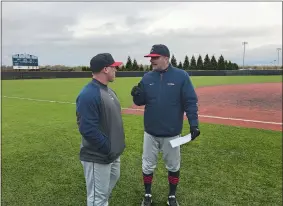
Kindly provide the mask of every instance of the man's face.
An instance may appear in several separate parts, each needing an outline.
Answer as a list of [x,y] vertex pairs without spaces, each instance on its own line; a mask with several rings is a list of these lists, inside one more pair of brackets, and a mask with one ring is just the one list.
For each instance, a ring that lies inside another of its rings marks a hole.
[[116,75],[116,71],[117,71],[116,67],[109,67],[111,66],[105,68],[105,73],[109,82],[113,82],[115,79]]
[[150,61],[152,66],[153,70],[162,70],[166,68],[167,66],[168,61],[168,57],[160,56],[158,57],[151,57]]

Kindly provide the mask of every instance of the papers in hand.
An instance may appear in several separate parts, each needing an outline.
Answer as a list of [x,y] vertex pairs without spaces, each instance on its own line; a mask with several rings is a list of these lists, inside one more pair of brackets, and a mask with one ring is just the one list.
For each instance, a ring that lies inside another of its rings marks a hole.
[[177,139],[170,140],[170,143],[173,148],[181,145],[191,141],[191,134],[187,134],[189,135],[184,135],[186,136],[175,138]]

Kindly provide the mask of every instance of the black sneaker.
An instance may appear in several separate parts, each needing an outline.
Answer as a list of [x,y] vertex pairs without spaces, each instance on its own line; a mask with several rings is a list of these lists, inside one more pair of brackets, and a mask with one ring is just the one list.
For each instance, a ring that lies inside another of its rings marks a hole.
[[169,196],[167,201],[167,205],[170,206],[179,206],[179,203],[177,201],[175,196]]
[[150,194],[145,194],[144,198],[142,202],[141,206],[151,206],[152,204],[152,195]]

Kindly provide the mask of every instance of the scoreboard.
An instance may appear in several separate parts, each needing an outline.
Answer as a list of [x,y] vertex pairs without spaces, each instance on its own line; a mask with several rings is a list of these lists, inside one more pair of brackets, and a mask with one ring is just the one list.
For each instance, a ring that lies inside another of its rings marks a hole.
[[38,62],[38,57],[33,55],[27,54],[16,54],[12,56],[13,69],[39,69]]

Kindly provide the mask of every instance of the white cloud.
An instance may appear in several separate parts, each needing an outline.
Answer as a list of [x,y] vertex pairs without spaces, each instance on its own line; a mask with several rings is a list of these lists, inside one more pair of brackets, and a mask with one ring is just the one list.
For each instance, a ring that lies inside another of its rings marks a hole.
[[29,53],[39,56],[41,64],[88,65],[89,59],[98,52],[111,52],[115,58],[126,62],[128,55],[142,63],[148,63],[148,59],[142,57],[150,50],[152,44],[161,43],[166,44],[179,61],[184,59],[185,55],[191,56],[200,54],[204,56],[206,54],[219,56],[220,54],[232,61],[241,64],[243,47],[242,42],[247,40],[247,63],[254,64],[260,60],[268,62],[271,57],[276,56],[276,47],[282,47],[282,2],[260,2],[130,2],[79,2],[2,2],[2,9],[3,13],[2,26],[3,48],[2,52],[4,64],[12,64],[8,57],[15,53]]

